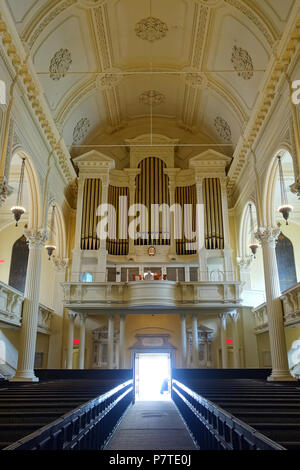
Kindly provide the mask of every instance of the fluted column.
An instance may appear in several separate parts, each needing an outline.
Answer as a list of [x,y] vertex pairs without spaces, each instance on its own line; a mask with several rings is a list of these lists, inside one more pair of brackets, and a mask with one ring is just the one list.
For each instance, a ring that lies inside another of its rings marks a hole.
[[125,326],[126,316],[124,315],[120,315],[120,328],[119,347],[119,367],[120,369],[124,369],[125,367]]
[[221,344],[222,364],[222,369],[227,369],[228,367],[228,357],[226,339],[226,334],[227,318],[227,314],[221,314],[220,317],[220,326]]
[[113,369],[113,364],[114,346],[114,317],[113,315],[109,315],[108,320],[108,369]]
[[192,317],[192,352],[193,368],[197,368],[199,364],[199,360],[198,343],[198,331],[197,316],[195,313]]
[[80,319],[80,334],[79,353],[79,369],[84,369],[85,355],[85,341],[86,325],[86,321],[87,315],[85,314],[81,314],[79,315]]
[[186,317],[183,313],[181,316],[180,314],[181,324],[181,367],[184,368],[187,366],[187,351],[186,332]]
[[260,241],[262,248],[264,268],[266,299],[268,315],[269,333],[272,367],[272,372],[267,381],[286,381],[295,380],[290,374],[288,365],[288,361],[283,320],[283,315],[281,303],[279,297],[281,293],[280,289],[275,249],[276,245],[276,241],[280,232],[280,228],[268,227],[260,227],[259,231],[255,234],[257,239]]
[[234,364],[234,368],[240,368],[240,362],[239,343],[238,322],[239,315],[238,312],[234,312],[231,316],[233,330],[232,328],[233,336],[233,352]]
[[74,330],[74,326],[76,315],[76,314],[72,312],[69,312],[68,315],[69,320],[68,335],[68,345],[67,364],[67,369],[72,369],[73,353]]
[[36,229],[25,230],[25,235],[28,241],[29,253],[23,310],[22,319],[22,324],[20,334],[20,343],[18,359],[18,365],[16,374],[11,381],[28,381],[34,382],[39,380],[34,373],[34,364],[36,343],[38,319],[39,300],[40,288],[41,262],[41,252],[45,242],[48,238],[47,231]]

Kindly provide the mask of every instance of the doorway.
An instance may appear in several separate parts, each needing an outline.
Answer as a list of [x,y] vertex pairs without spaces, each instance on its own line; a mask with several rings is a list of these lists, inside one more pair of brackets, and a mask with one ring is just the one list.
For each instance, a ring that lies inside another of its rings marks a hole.
[[171,400],[171,360],[170,353],[135,353],[135,400],[152,401]]

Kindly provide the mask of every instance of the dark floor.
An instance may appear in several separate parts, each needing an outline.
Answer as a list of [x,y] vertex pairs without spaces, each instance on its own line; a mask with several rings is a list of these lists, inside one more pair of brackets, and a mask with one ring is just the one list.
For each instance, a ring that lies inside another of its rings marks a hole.
[[196,447],[184,423],[172,401],[141,401],[135,403],[127,413],[111,439],[104,450],[196,450]]

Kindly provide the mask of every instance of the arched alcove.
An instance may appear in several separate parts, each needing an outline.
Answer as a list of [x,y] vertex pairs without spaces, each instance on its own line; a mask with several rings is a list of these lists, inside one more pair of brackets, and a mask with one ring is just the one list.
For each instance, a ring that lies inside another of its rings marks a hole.
[[294,251],[292,242],[282,233],[280,233],[277,243],[276,248],[276,255],[278,271],[281,293],[297,283],[296,268],[295,264]]
[[13,287],[23,293],[24,293],[25,289],[27,269],[29,252],[28,244],[24,235],[22,235],[14,244],[12,250],[11,263],[10,268],[9,281],[9,285]]

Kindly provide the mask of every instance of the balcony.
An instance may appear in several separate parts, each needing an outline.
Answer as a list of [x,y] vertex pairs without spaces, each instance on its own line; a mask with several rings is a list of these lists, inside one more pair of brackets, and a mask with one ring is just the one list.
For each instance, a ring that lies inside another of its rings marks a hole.
[[[292,326],[300,326],[300,283],[297,284],[283,292],[280,298],[282,306],[284,325],[285,327]],[[255,327],[254,328],[256,334],[268,331],[268,324],[267,307],[266,303],[264,303],[252,310],[254,318]]]
[[[0,281],[0,325],[2,322],[5,326],[20,327],[22,323],[22,311],[23,307],[24,297],[23,293],[4,283]],[[45,334],[51,334],[51,319],[53,314],[53,310],[39,303],[38,322],[38,331]]]
[[155,307],[159,307],[169,309],[187,309],[192,308],[215,309],[227,307],[230,309],[240,306],[241,282],[237,281],[201,281],[193,282],[162,280],[138,280],[140,281],[122,282],[69,282],[63,283],[64,295],[64,306],[69,309],[75,311],[89,310],[92,313],[98,313],[99,310],[109,308],[140,308],[145,309]]

